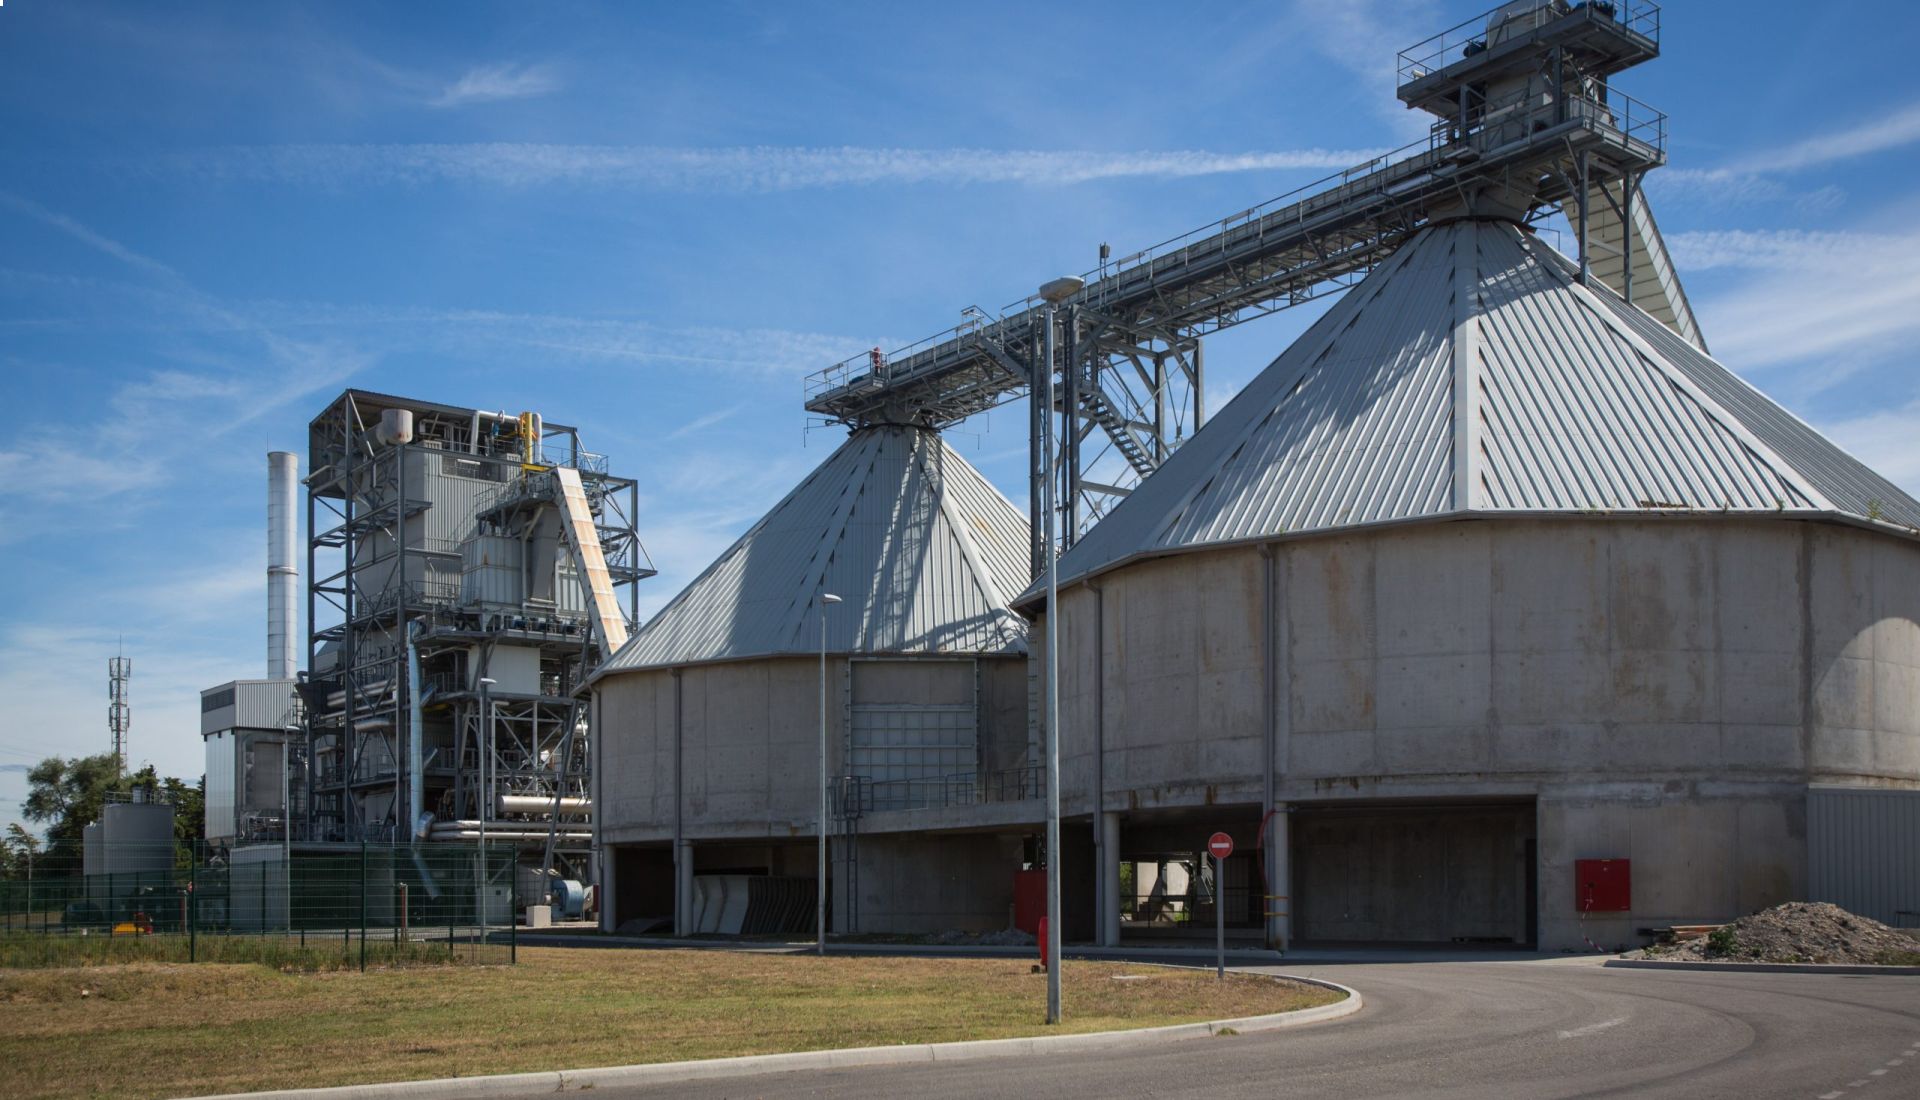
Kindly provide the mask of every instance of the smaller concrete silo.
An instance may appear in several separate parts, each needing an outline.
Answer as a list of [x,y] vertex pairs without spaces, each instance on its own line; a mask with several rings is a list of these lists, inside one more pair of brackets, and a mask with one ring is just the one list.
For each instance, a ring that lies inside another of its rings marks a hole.
[[[892,425],[861,428],[648,623],[595,674],[603,867],[607,927],[653,917],[688,932],[811,931],[814,925],[823,684],[831,787],[832,927],[865,931],[1005,926],[1037,786],[1029,767],[1026,624],[1006,603],[1027,582],[1028,526],[1025,517],[931,429]],[[944,816],[987,802],[1008,803],[1003,830],[932,836]]]

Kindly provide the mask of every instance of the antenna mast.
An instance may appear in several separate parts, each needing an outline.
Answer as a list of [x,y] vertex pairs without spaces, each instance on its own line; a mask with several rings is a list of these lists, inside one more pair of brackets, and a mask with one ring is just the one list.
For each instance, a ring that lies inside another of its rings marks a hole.
[[109,726],[117,778],[125,777],[127,762],[127,736],[130,726],[129,684],[131,673],[131,659],[120,655],[109,659]]

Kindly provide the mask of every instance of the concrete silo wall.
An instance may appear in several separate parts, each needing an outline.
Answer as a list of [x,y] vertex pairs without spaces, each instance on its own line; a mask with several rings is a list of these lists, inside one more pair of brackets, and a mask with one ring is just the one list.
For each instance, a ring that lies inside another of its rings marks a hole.
[[[1638,926],[1723,918],[1804,893],[1807,874],[1805,807],[1807,783],[1920,789],[1920,547],[1897,537],[1832,524],[1677,516],[1671,519],[1517,518],[1413,526],[1274,544],[1188,554],[1128,566],[1063,592],[1063,776],[1068,814],[1092,812],[1095,774],[1104,776],[1104,810],[1141,815],[1187,807],[1260,804],[1263,763],[1271,750],[1277,800],[1300,814],[1333,805],[1525,800],[1534,804],[1539,941],[1547,948],[1629,940]],[[1582,918],[1574,903],[1574,859],[1632,858],[1632,911]]]
[[[808,658],[779,658],[689,667],[679,671],[680,815],[688,836],[710,839],[749,838],[812,833],[818,803],[819,664]],[[610,676],[598,684],[602,734],[600,769],[606,810],[601,822],[603,837],[616,842],[670,839],[674,822],[676,701],[674,670],[651,670]],[[1025,658],[979,661],[978,729],[979,767],[988,770],[1018,767],[1027,753]],[[885,696],[909,701],[949,691],[954,661],[862,662],[884,672]],[[828,658],[827,734],[830,776],[846,775],[846,658]]]
[[[751,872],[812,878],[819,793],[819,665],[817,659],[785,657],[614,674],[598,682],[601,835],[616,852],[610,865],[618,920],[637,915],[662,916],[676,892],[671,852],[677,805],[690,875]],[[862,836],[858,853],[860,898],[847,897],[843,872],[832,871],[836,928],[858,913],[862,931],[921,931],[1004,926],[1019,849],[991,836],[917,839]],[[871,708],[899,704],[905,713],[917,703],[972,707],[977,751],[956,766],[983,777],[1024,765],[1028,748],[1026,658],[982,658],[960,657],[927,661],[828,658],[827,746],[830,777],[847,775],[849,704]],[[891,817],[922,821],[922,811],[909,808]],[[841,868],[847,856],[836,838],[832,859]]]

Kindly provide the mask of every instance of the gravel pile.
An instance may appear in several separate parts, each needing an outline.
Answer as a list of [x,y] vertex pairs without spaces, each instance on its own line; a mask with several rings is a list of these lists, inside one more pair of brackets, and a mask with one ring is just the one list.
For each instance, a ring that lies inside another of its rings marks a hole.
[[1666,960],[1838,964],[1853,965],[1916,961],[1902,956],[1920,955],[1920,939],[1871,919],[1859,916],[1830,903],[1791,902],[1742,918],[1713,935],[1673,945],[1659,945],[1631,953],[1630,957]]

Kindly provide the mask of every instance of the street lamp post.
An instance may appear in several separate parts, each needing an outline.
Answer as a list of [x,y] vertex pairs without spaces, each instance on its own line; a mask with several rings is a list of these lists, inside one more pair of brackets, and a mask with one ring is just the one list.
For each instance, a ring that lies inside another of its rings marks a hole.
[[487,933],[487,886],[489,878],[487,862],[486,826],[491,807],[491,765],[494,743],[494,710],[490,691],[499,681],[490,677],[482,677],[479,681],[483,714],[479,810],[478,821],[479,883],[476,899],[480,946],[484,947]]
[[820,642],[819,691],[819,808],[817,822],[816,949],[817,955],[824,956],[826,937],[828,776],[826,643],[827,639],[826,608],[843,601],[838,595],[822,592],[819,597]]
[[1038,293],[1046,304],[1044,314],[1044,349],[1035,398],[1043,402],[1043,452],[1047,461],[1043,492],[1047,617],[1045,667],[1046,688],[1045,723],[1047,828],[1046,835],[1046,890],[1047,1024],[1058,1024],[1061,1019],[1061,938],[1059,681],[1058,638],[1061,626],[1057,584],[1056,493],[1058,475],[1054,440],[1057,306],[1084,286],[1084,279],[1067,275],[1042,284]]

